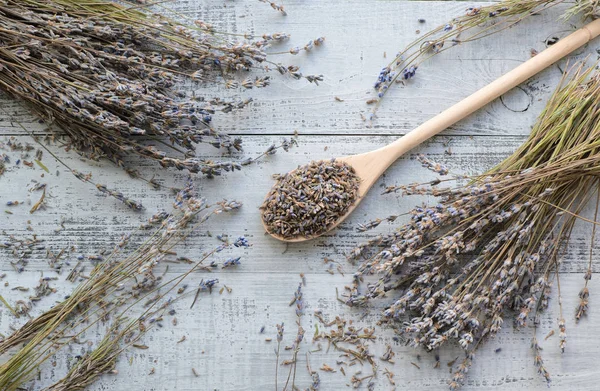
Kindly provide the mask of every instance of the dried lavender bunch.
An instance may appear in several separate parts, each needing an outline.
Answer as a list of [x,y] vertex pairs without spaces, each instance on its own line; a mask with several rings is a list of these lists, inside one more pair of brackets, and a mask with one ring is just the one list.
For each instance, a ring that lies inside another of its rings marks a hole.
[[[50,386],[43,391],[61,391],[82,390],[94,382],[102,375],[109,373],[114,373],[114,368],[120,355],[126,350],[136,344],[143,336],[160,322],[167,311],[176,302],[188,296],[178,291],[179,296],[161,302],[167,295],[180,285],[183,280],[201,267],[201,263],[213,253],[206,255],[186,272],[147,292],[118,314],[107,333],[97,346],[76,363],[62,379]],[[128,314],[135,305],[147,299],[150,295],[154,296],[143,305],[147,309],[139,316],[132,320],[128,320]],[[219,279],[209,279],[205,283],[203,279],[196,293],[195,302],[200,292],[211,292],[211,288],[217,283]],[[160,289],[168,288],[165,293],[159,294]],[[174,315],[175,311],[171,309],[167,314]]]
[[[389,235],[380,237],[353,250],[348,258],[355,259],[366,257],[355,276],[355,287],[347,302],[351,305],[363,305],[375,298],[392,295],[397,298],[383,313],[383,320],[410,338],[411,345],[435,351],[451,340],[463,348],[466,355],[450,381],[450,389],[457,389],[463,383],[477,347],[499,331],[507,318],[511,316],[516,327],[524,327],[537,312],[547,306],[552,271],[556,270],[561,252],[568,242],[573,225],[578,218],[589,222],[578,214],[589,200],[592,187],[597,186],[600,160],[600,112],[596,109],[600,101],[600,74],[596,73],[590,78],[591,69],[585,71],[579,66],[570,78],[565,77],[536,123],[528,140],[515,153],[484,175],[473,177],[468,185],[442,188],[433,185],[426,193],[441,198],[438,204],[412,209],[410,221]],[[379,274],[380,278],[361,293],[359,283],[364,275]],[[567,340],[561,337],[561,348]],[[559,328],[564,331],[564,319]]]
[[157,278],[152,274],[152,270],[166,255],[166,251],[182,240],[189,232],[188,224],[194,222],[194,228],[204,223],[213,215],[238,209],[242,205],[234,201],[224,201],[211,206],[204,200],[196,196],[190,180],[186,187],[177,194],[173,205],[174,209],[173,213],[160,212],[153,216],[148,223],[139,228],[143,230],[155,228],[144,244],[122,260],[117,259],[121,248],[116,248],[104,261],[96,266],[86,281],[75,289],[66,301],[60,303],[37,318],[31,320],[10,336],[0,343],[0,354],[4,354],[8,349],[29,339],[46,325],[49,318],[54,318],[63,311],[71,311],[76,307],[96,300],[98,296],[103,296],[107,286],[113,286],[117,283],[132,280],[137,276],[142,281],[134,286],[134,291],[142,291],[153,287],[157,282]]
[[291,238],[300,236],[309,237],[325,232],[342,216],[346,213],[356,200],[360,181],[353,168],[346,163],[332,159],[328,161],[314,161],[305,166],[300,167],[280,177],[269,193],[261,207],[263,221],[269,233],[279,235],[285,238]]
[[[105,317],[116,308],[135,303],[174,280],[162,283],[162,277],[154,275],[153,270],[164,258],[169,256],[175,246],[213,215],[234,210],[240,207],[239,203],[223,201],[214,206],[208,205],[206,201],[197,197],[190,181],[187,186],[177,194],[172,213],[161,212],[152,218],[142,229],[154,226],[158,227],[140,247],[121,260],[116,259],[117,250],[103,262],[97,265],[86,280],[77,287],[69,297],[38,317],[30,321],[0,343],[0,354],[6,353],[8,349],[18,344],[25,343],[24,347],[0,367],[0,388],[4,390],[16,390],[35,373],[36,368],[56,351],[66,345],[52,342],[58,337],[67,339],[74,327],[86,324],[85,328]],[[182,276],[177,278],[170,291],[187,275],[198,268],[199,263],[215,252],[219,251],[227,245],[223,244],[207,255]],[[93,316],[96,320],[90,321]]]
[[[210,176],[241,168],[239,164],[204,160],[194,156],[196,143],[205,143],[231,151],[241,150],[241,140],[222,134],[210,125],[214,113],[225,113],[245,107],[252,100],[230,101],[218,98],[185,98],[175,87],[179,79],[190,78],[204,85],[223,83],[229,88],[237,88],[239,84],[233,78],[232,73],[276,69],[281,73],[315,82],[322,80],[322,76],[302,75],[296,67],[269,62],[265,47],[288,38],[287,34],[269,34],[256,41],[230,42],[220,37],[211,25],[195,20],[195,26],[186,26],[176,21],[109,2],[94,0],[82,2],[71,0],[2,0],[0,20],[0,89],[25,103],[32,111],[69,137],[72,146],[92,159],[107,158],[122,167],[125,155],[136,155],[156,161],[164,167],[170,167]],[[269,85],[270,75],[248,77],[241,84],[242,89],[261,88]],[[317,45],[323,42],[320,38],[312,42]],[[156,143],[150,146],[144,139]]]
[[[381,70],[374,87],[378,95],[378,99],[369,101],[370,104],[379,102],[394,83],[405,83],[416,76],[419,68],[424,62],[440,53],[460,44],[471,42],[500,32],[517,24],[527,18],[562,3],[565,0],[505,0],[488,6],[467,8],[464,15],[455,18],[443,25],[437,27],[416,39],[405,48],[387,65]],[[591,16],[595,15],[597,6],[596,1],[578,1],[574,6],[565,12],[564,17],[568,18],[577,15]],[[376,104],[371,117],[377,108]]]

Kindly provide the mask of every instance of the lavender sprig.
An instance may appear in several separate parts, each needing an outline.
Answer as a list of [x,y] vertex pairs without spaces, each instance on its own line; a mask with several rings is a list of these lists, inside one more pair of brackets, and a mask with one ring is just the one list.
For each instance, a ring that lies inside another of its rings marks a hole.
[[[456,46],[484,38],[517,25],[524,20],[562,3],[565,0],[504,0],[495,4],[484,6],[472,6],[465,9],[464,13],[422,35],[397,54],[394,59],[381,70],[374,85],[377,96],[374,101],[370,98],[368,104],[377,103],[368,118],[372,119],[381,101],[394,84],[408,84],[417,74],[423,63],[439,54]],[[584,1],[577,3],[564,14],[565,19],[583,13],[587,16],[596,14],[597,5],[596,1]]]

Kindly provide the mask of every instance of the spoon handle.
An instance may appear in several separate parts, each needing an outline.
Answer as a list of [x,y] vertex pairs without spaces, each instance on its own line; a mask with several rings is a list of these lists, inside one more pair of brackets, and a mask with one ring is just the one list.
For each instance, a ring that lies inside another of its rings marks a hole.
[[554,63],[600,35],[600,18],[574,32],[502,76],[436,116],[425,122],[412,131],[382,149],[386,150],[390,165],[401,156],[421,143],[461,120]]

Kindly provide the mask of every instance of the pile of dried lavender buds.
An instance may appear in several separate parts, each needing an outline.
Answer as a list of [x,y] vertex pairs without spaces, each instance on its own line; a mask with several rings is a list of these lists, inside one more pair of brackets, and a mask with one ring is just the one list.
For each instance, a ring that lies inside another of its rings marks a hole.
[[261,208],[263,221],[269,233],[278,235],[284,238],[305,237],[313,237],[325,232],[343,216],[356,201],[360,180],[351,166],[344,162],[333,159],[328,161],[314,161],[298,168],[278,178],[277,182],[268,194]]
[[[387,192],[400,191],[406,194],[425,194],[441,198],[439,203],[412,209],[410,221],[391,234],[378,237],[354,249],[348,258],[361,261],[360,268],[354,276],[355,287],[346,303],[357,306],[367,305],[370,300],[385,296],[395,296],[395,301],[382,313],[382,320],[410,339],[411,345],[434,351],[451,342],[458,344],[465,351],[465,358],[457,367],[450,381],[450,389],[458,389],[463,384],[477,348],[497,334],[510,318],[516,327],[535,326],[538,312],[547,307],[552,279],[556,273],[560,258],[576,220],[583,219],[579,214],[599,186],[600,160],[600,112],[596,109],[600,103],[600,74],[578,67],[570,77],[565,77],[539,118],[527,142],[512,155],[486,174],[469,178],[467,185],[449,185],[458,178],[388,188]],[[550,376],[543,363],[535,334],[532,343],[537,369],[548,382]],[[586,314],[588,292],[587,281],[591,275],[591,257],[589,267],[576,316]],[[560,347],[564,350],[566,343],[565,322],[561,305],[559,325]],[[439,173],[448,173],[446,168],[421,157],[422,164]],[[361,282],[370,274],[380,276],[363,290]]]

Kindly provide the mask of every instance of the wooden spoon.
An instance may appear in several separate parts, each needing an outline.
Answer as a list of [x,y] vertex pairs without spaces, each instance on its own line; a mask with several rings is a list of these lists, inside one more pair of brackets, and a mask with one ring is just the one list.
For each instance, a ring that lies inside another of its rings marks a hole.
[[[331,230],[347,218],[354,210],[379,177],[401,156],[418,145],[451,126],[546,68],[600,35],[600,18],[574,32],[476,92],[426,122],[394,142],[376,150],[356,155],[347,156],[335,159],[350,164],[354,169],[361,181],[357,199],[345,215],[341,216],[327,231]],[[274,234],[270,234],[275,238],[286,242],[301,242],[320,236],[324,233],[307,238],[302,236],[287,238]]]

